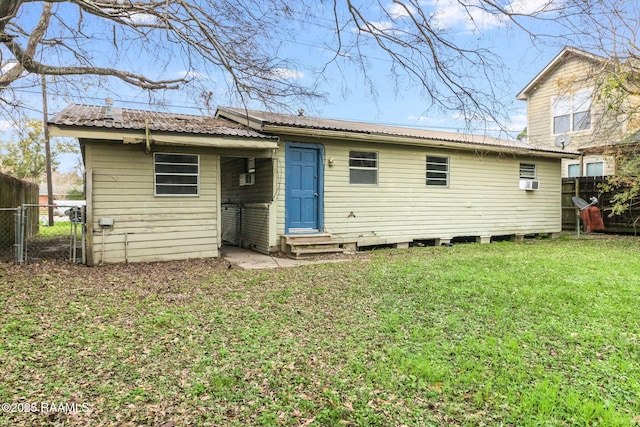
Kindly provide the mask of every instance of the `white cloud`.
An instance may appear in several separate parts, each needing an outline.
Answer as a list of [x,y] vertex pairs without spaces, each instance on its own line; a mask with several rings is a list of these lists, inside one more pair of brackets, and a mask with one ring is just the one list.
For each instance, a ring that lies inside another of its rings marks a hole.
[[158,23],[158,21],[156,17],[152,15],[148,14],[140,13],[135,13],[130,15],[128,19],[134,24],[142,24],[140,25],[149,24],[154,24]]
[[462,121],[466,120],[466,115],[461,112],[455,112],[450,115],[451,119],[458,121]]
[[369,21],[369,25],[365,26],[364,25],[359,28],[354,27],[352,30],[353,32],[358,33],[362,31],[366,32],[375,33],[380,33],[394,29],[394,23],[390,21]]
[[522,128],[527,125],[527,116],[526,112],[521,114],[516,114],[511,116],[511,122],[516,126]]
[[[482,10],[480,0],[467,0],[465,3],[468,7],[463,6],[458,0],[427,0],[426,5],[432,8],[434,15],[435,24],[443,28],[454,29],[458,29],[462,28],[469,31],[478,31],[489,30],[506,24],[508,20],[505,16],[499,13],[493,14]],[[539,14],[556,11],[563,6],[564,0],[514,0],[504,6],[505,10],[513,13],[524,14]]]
[[430,126],[441,125],[447,122],[446,121],[446,120],[442,118],[438,118],[430,117],[423,115],[416,116],[412,115],[411,115],[407,117],[407,120],[411,122],[417,122],[421,124],[422,125],[432,125]]
[[376,29],[380,31],[384,31],[389,30],[393,28],[393,23],[389,21],[371,21],[370,24]]
[[[145,13],[140,13],[133,11],[121,11],[117,9],[109,8],[101,8],[106,14],[119,17],[133,25],[155,25],[159,23],[158,18],[153,15]],[[124,0],[119,3],[124,5]]]
[[284,79],[290,79],[292,80],[297,79],[301,79],[304,77],[304,73],[300,71],[292,69],[286,68],[278,68],[274,69],[274,75],[279,78]]
[[550,11],[556,9],[561,6],[565,2],[562,0],[514,0],[508,5],[506,9],[514,13],[528,14],[541,13],[546,11]]
[[431,0],[430,3],[434,9],[434,23],[442,28],[463,28],[470,31],[477,30],[486,30],[500,26],[504,21],[501,16],[491,14],[484,11],[477,7],[472,6],[479,3],[475,0],[467,2],[470,6],[465,8],[458,0]]
[[[409,16],[409,13],[406,8],[396,3],[392,4],[386,8],[387,13],[394,19],[398,19]],[[409,10],[413,12],[413,8],[410,7]]]
[[208,80],[207,76],[199,72],[191,70],[192,71],[183,70],[176,73],[182,78],[191,79]]
[[[394,30],[395,26],[394,22],[386,20],[378,21],[371,21],[367,20],[367,25],[363,25],[359,27],[352,27],[351,31],[354,33],[382,33]],[[401,19],[409,16],[409,12],[403,6],[393,3],[383,9],[383,15],[385,14],[393,20]],[[413,13],[413,8],[408,9]]]
[[518,132],[522,131],[527,125],[527,114],[516,114],[510,116],[510,122],[507,127],[509,131]]

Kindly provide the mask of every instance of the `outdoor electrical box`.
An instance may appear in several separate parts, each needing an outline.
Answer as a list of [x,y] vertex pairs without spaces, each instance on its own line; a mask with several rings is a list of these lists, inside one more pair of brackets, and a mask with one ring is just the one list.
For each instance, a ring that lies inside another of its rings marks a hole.
[[113,227],[114,223],[114,219],[112,218],[100,218],[99,221],[99,225],[102,227]]

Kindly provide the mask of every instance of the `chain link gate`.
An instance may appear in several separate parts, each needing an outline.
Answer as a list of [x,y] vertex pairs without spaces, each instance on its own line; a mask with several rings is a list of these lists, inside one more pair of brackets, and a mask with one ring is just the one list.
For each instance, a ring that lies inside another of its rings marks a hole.
[[[16,208],[0,208],[0,262],[34,262],[44,260],[68,260],[79,263],[85,263],[86,259],[85,248],[86,235],[85,226],[85,210],[83,206],[73,207],[69,206],[65,207],[46,205],[35,205],[27,204]],[[56,216],[53,225],[49,227],[48,214],[49,208],[54,209]]]
[[20,232],[20,228],[18,223],[19,219],[19,208],[0,208],[0,262],[8,262],[17,260],[18,246]]

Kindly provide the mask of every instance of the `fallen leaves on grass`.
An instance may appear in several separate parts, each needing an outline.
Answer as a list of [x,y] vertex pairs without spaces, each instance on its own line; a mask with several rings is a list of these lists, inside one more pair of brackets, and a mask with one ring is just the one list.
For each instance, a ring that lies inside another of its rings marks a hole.
[[[637,272],[640,268],[637,244],[620,248],[603,242],[540,242],[524,245],[504,244],[378,252],[369,261],[307,266],[285,270],[245,271],[230,269],[224,259],[87,267],[68,264],[43,263],[21,266],[0,264],[1,309],[0,336],[0,401],[18,404],[35,402],[78,403],[84,410],[41,413],[9,412],[0,417],[0,426],[197,426],[401,425],[629,425],[636,422],[639,366],[637,359],[639,341]],[[600,262],[597,272],[587,265]],[[591,281],[576,279],[588,275]]]

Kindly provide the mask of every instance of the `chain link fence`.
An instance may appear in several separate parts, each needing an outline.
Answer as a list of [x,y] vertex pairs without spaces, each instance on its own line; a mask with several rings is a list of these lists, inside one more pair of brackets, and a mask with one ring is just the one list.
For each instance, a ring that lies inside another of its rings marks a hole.
[[[5,209],[0,209],[0,261],[5,262],[13,261],[20,262],[35,262],[45,260],[69,260],[73,262],[85,263],[85,208],[80,206],[65,207],[46,205],[31,205],[27,204],[17,208]],[[49,224],[49,208],[55,210],[54,222]]]
[[19,239],[18,234],[19,229],[17,225],[19,208],[0,208],[0,262],[8,262],[17,260],[17,243]]

